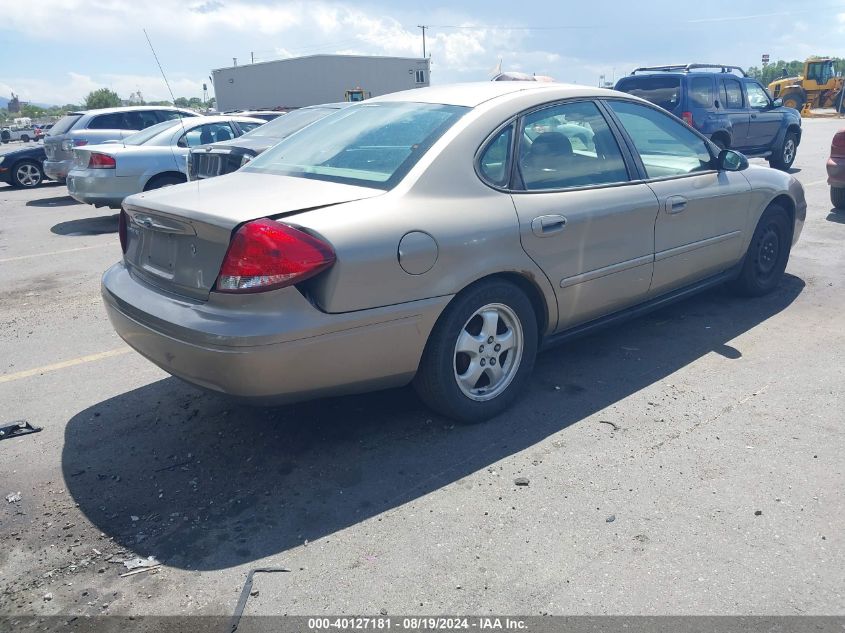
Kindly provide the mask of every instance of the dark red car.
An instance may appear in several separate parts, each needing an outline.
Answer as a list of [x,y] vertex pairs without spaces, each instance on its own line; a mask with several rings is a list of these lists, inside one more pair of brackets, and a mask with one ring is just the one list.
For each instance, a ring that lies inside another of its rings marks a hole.
[[831,146],[830,156],[827,162],[828,183],[831,187],[830,192],[831,202],[836,209],[845,210],[845,128],[835,134],[832,141]]

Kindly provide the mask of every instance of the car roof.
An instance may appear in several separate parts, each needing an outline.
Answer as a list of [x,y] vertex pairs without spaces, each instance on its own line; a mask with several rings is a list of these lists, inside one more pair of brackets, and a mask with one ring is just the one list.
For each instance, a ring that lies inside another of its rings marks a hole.
[[470,107],[475,107],[483,103],[494,99],[513,98],[526,93],[541,93],[552,98],[618,96],[618,92],[607,89],[552,82],[492,81],[486,82],[462,83],[412,89],[373,98],[359,103],[401,101],[452,105]]
[[66,113],[69,115],[87,115],[102,114],[119,112],[159,110],[170,111],[176,111],[186,113],[190,113],[196,115],[196,113],[188,109],[171,106],[142,106],[125,106],[85,110],[80,110]]

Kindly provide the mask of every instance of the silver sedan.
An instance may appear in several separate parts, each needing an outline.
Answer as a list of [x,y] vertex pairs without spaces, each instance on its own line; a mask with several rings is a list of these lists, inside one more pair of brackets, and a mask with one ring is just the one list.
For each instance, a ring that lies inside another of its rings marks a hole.
[[236,173],[127,198],[121,218],[122,260],[104,274],[102,292],[113,327],[133,348],[170,373],[209,390],[260,402],[276,402],[413,384],[423,400],[440,413],[462,421],[479,421],[500,413],[524,391],[539,349],[724,283],[745,296],[763,295],[777,287],[804,223],[807,207],[802,186],[789,174],[750,164],[740,153],[720,149],[676,118],[644,100],[614,91],[547,83],[492,82],[419,89],[372,99],[332,114],[263,153]]
[[119,208],[125,196],[187,181],[187,158],[190,148],[207,143],[233,139],[265,123],[263,119],[229,115],[223,116],[193,117],[159,123],[119,141],[75,148],[73,164],[67,176],[68,191],[73,198],[84,203]]

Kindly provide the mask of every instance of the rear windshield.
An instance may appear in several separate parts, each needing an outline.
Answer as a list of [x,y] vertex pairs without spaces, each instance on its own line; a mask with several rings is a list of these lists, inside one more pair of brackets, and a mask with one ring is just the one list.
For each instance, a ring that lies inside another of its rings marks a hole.
[[61,119],[50,128],[50,135],[57,135],[64,134],[69,131],[72,127],[82,116],[82,114],[68,114]]
[[674,76],[646,75],[648,76],[634,76],[621,79],[617,84],[616,89],[644,99],[667,110],[674,110],[680,101],[680,77]]
[[245,171],[268,173],[378,188],[388,190],[397,184],[445,131],[470,109],[458,106],[407,102],[364,103],[346,108],[316,122],[260,155],[245,167]]
[[315,107],[296,110],[276,118],[264,125],[259,127],[252,131],[246,136],[251,137],[272,137],[280,140],[285,138],[312,123],[338,110],[334,108],[317,108]]

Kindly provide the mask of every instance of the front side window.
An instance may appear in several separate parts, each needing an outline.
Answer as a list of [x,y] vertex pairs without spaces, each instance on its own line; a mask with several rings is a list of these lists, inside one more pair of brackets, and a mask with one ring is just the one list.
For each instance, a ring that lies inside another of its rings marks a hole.
[[743,96],[741,86],[739,81],[732,79],[725,78],[723,79],[726,96],[726,108],[733,109],[740,109],[744,107]]
[[658,110],[635,103],[620,101],[607,101],[609,105],[617,115],[632,141],[643,162],[648,178],[656,178],[683,175],[712,169],[712,157],[705,142],[686,126]]
[[184,134],[177,143],[179,147],[193,147],[233,139],[234,135],[232,130],[228,123],[212,123],[210,124],[200,125]]
[[621,152],[607,123],[595,104],[591,102],[575,102],[542,109],[524,116],[519,143],[519,168],[525,190],[543,190],[618,183],[628,181],[628,175]]
[[763,88],[759,84],[751,82],[746,83],[749,106],[756,109],[763,109],[768,108],[770,104],[768,96]]
[[362,104],[342,109],[313,123],[260,155],[245,167],[246,171],[274,174],[379,188],[387,190],[395,186],[426,152],[469,108],[458,106],[409,102],[379,102]]
[[493,139],[488,143],[479,160],[479,171],[484,180],[493,185],[503,187],[508,185],[510,178],[510,160],[514,125],[512,124],[504,129]]
[[161,121],[173,120],[175,119],[191,117],[195,115],[173,110],[161,110],[156,112]]
[[244,133],[252,130],[262,125],[261,123],[253,122],[238,122],[238,126]]
[[712,79],[709,77],[693,77],[690,81],[690,100],[693,107],[709,108],[713,105],[712,90]]

